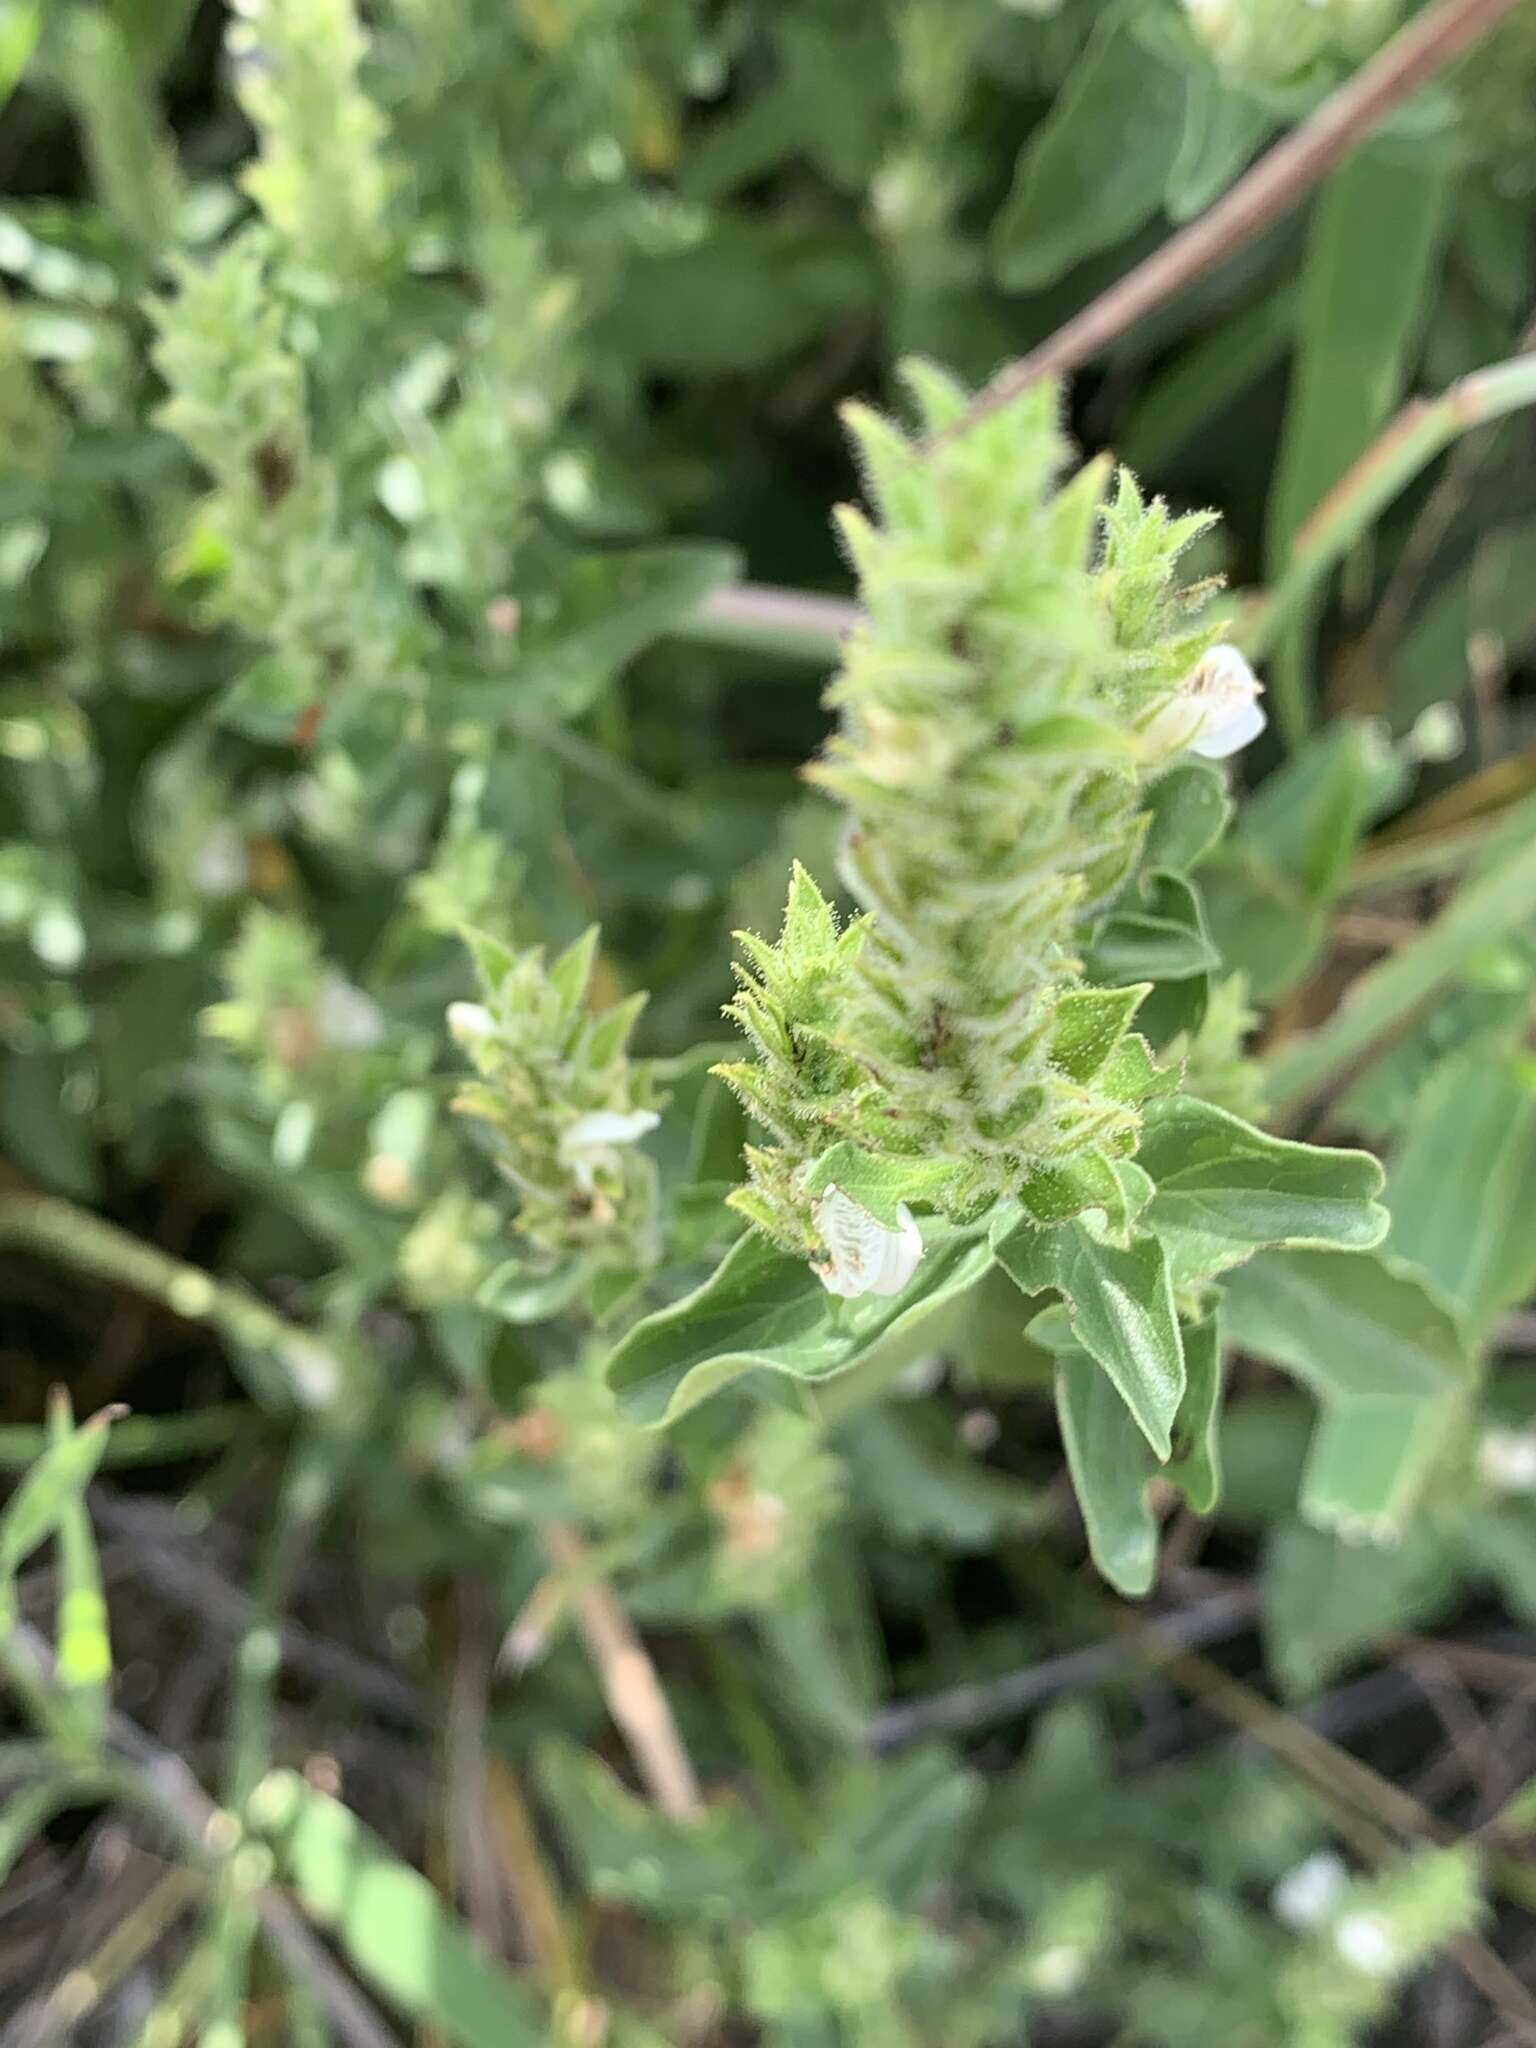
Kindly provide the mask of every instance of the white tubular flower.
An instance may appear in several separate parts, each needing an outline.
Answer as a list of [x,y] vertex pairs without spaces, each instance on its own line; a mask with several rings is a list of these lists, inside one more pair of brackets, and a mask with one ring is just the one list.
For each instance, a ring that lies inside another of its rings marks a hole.
[[558,1144],[559,1157],[572,1173],[583,1191],[589,1192],[593,1189],[595,1172],[618,1147],[633,1143],[660,1123],[658,1113],[648,1110],[629,1111],[593,1111],[578,1118],[561,1134]]
[[449,1033],[459,1045],[469,1047],[494,1035],[496,1028],[494,1017],[485,1005],[467,1001],[454,1001],[447,1006],[446,1020]]
[[1144,730],[1143,737],[1156,752],[1166,749],[1188,750],[1210,759],[1226,758],[1248,744],[1264,730],[1268,720],[1258,700],[1264,688],[1238,648],[1224,642],[1210,649],[1186,680],[1178,696],[1162,707]]
[[890,1297],[902,1292],[912,1277],[924,1251],[920,1230],[905,1203],[897,1207],[895,1227],[887,1226],[835,1184],[830,1184],[812,1206],[813,1223],[827,1250],[824,1258],[812,1261],[813,1269],[829,1293],[851,1299],[869,1293]]

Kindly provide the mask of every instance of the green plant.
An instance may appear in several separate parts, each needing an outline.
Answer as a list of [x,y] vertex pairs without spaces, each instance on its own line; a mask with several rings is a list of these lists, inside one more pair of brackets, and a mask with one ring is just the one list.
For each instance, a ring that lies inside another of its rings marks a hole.
[[[1486,0],[1407,5],[760,0],[253,0],[234,9],[0,5],[0,81],[19,148],[0,163],[0,1038],[0,1245],[16,1298],[0,1536],[0,1871],[60,1868],[73,1829],[110,1810],[160,1874],[94,1949],[50,1947],[20,1996],[40,2037],[377,2042],[389,2016],[437,2041],[623,2048],[996,2048],[1026,2039],[1331,2048],[1416,2024],[1421,1982],[1468,1981],[1468,2027],[1533,2021],[1509,1908],[1530,1907],[1531,1773],[1518,1728],[1472,1743],[1464,1687],[1511,1678],[1474,1602],[1536,1613],[1536,1409],[1519,1313],[1536,1285],[1529,488],[1530,11]],[[1074,385],[1038,375],[1099,285],[1133,271],[1142,295]],[[206,1704],[176,1699],[159,1600],[232,1640]],[[1273,136],[1289,136],[1287,207],[1211,215]]]

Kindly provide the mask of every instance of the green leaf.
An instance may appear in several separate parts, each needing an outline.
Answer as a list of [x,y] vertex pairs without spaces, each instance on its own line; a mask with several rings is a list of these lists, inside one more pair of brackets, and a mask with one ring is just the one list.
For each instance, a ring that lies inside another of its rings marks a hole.
[[1391,1162],[1389,1189],[1392,1223],[1389,1248],[1415,1264],[1474,1329],[1482,1329],[1503,1310],[1525,1299],[1536,1286],[1536,1063],[1527,1055],[1478,1047],[1444,1058],[1419,1094],[1402,1144]]
[[1172,221],[1184,222],[1204,211],[1236,177],[1275,125],[1274,114],[1259,100],[1225,80],[1213,64],[1192,64],[1187,74],[1186,105],[1178,151],[1165,183],[1165,206]]
[[1230,1338],[1245,1349],[1296,1374],[1325,1399],[1439,1398],[1467,1381],[1472,1355],[1456,1320],[1414,1273],[1379,1253],[1344,1256],[1323,1250],[1268,1251],[1225,1281],[1225,1315]]
[[[94,1741],[104,1736],[109,1708],[112,1655],[107,1612],[94,1533],[82,1491],[65,1497],[59,1520],[59,1583],[57,1606],[55,1678],[73,1705],[78,1726]],[[49,1426],[51,1447],[63,1448],[74,1431],[68,1396],[59,1390],[50,1409]]]
[[992,1251],[972,1235],[941,1225],[924,1226],[925,1254],[907,1290],[895,1297],[866,1296],[836,1305],[806,1261],[786,1255],[755,1230],[735,1244],[712,1276],[690,1295],[636,1324],[609,1357],[605,1370],[620,1406],[632,1420],[653,1425],[671,1421],[743,1373],[758,1367],[813,1382],[839,1373],[919,1324],[980,1279],[992,1262]]
[[1011,192],[993,227],[993,255],[998,280],[1008,290],[1036,289],[1066,275],[1082,258],[1112,246],[1154,214],[1179,150],[1184,101],[1183,78],[1168,62],[1150,52],[1133,34],[1129,5],[1105,10],[1084,53],[1045,119],[1033,132],[1018,161]]
[[[1298,529],[1367,446],[1403,390],[1434,285],[1452,182],[1445,154],[1423,144],[1410,151],[1365,145],[1331,174],[1314,209],[1302,274],[1297,349],[1281,447],[1267,514],[1267,558],[1271,579],[1290,559]],[[1278,648],[1272,682],[1278,721],[1288,742],[1295,746],[1311,722],[1307,625],[1300,620]]]
[[942,1746],[928,1745],[878,1763],[861,1758],[851,1760],[827,1787],[812,1848],[788,1865],[774,1896],[773,1907],[785,1913],[838,1907],[861,1887],[872,1886],[899,1907],[911,1908],[931,1886],[943,1883],[988,1792],[978,1773],[957,1768],[953,1756]]
[[1192,1097],[1181,1095],[1156,1099],[1146,1109],[1138,1161],[1157,1186],[1144,1218],[1150,1229],[1180,1241],[1170,1249],[1176,1278],[1181,1281],[1241,1262],[1262,1245],[1290,1245],[1353,1250],[1366,1249],[1382,1240],[1388,1215],[1375,1198],[1384,1183],[1380,1164],[1362,1151],[1319,1148],[1272,1137],[1226,1111]]
[[[712,544],[676,543],[581,557],[569,566],[555,611],[522,639],[510,681],[520,712],[566,719],[577,717],[593,704],[614,676],[635,656],[694,612],[708,595],[737,578],[741,561],[732,549]],[[468,685],[454,695],[455,708],[491,710],[490,694],[504,695],[507,683]]]
[[1240,837],[1229,841],[1201,868],[1201,896],[1209,929],[1226,970],[1242,973],[1253,996],[1264,1002],[1294,987],[1319,952],[1327,934],[1325,913],[1297,882]]
[[1108,983],[1133,981],[1162,982],[1187,980],[1213,971],[1222,963],[1205,930],[1200,900],[1188,882],[1172,874],[1155,877],[1141,904],[1129,898],[1113,909],[1096,932],[1088,958],[1089,971],[1095,980]]
[[750,1809],[732,1800],[714,1807],[692,1823],[671,1820],[627,1789],[597,1755],[568,1741],[555,1737],[540,1744],[534,1756],[538,1786],[559,1825],[561,1838],[594,1898],[634,1907],[653,1917],[692,1925],[725,1919],[766,1886],[772,1874],[771,1845],[761,1823]]
[[1412,1627],[1434,1617],[1455,1588],[1456,1562],[1441,1530],[1425,1522],[1409,1527],[1401,1542],[1383,1549],[1351,1543],[1294,1522],[1275,1530],[1266,1549],[1263,1574],[1263,1623],[1269,1660],[1282,1686],[1293,1696],[1313,1691],[1388,1634]]
[[1157,1569],[1158,1525],[1147,1500],[1147,1484],[1151,1474],[1145,1442],[1119,1394],[1095,1361],[1076,1350],[1067,1352],[1058,1363],[1056,1387],[1057,1409],[1069,1468],[1082,1513],[1094,1564],[1108,1581],[1128,1597],[1142,1597],[1151,1589]]
[[1305,1519],[1355,1535],[1389,1536],[1402,1528],[1455,1409],[1472,1384],[1473,1353],[1455,1318],[1411,1270],[1380,1255],[1291,1251],[1266,1253],[1226,1281],[1224,1315],[1230,1336],[1240,1347],[1302,1379],[1326,1404],[1304,1470],[1299,1506]]
[[1058,1344],[1057,1404],[1069,1464],[1096,1565],[1119,1590],[1137,1598],[1149,1589],[1156,1570],[1157,1525],[1147,1488],[1159,1476],[1179,1491],[1196,1514],[1208,1514],[1216,1505],[1221,1489],[1217,1428],[1222,1386],[1222,1342],[1216,1318],[1184,1326],[1179,1335],[1189,1381],[1172,1428],[1172,1459],[1161,1466],[1108,1380],[1075,1342]]
[[281,1872],[309,1916],[333,1938],[361,1976],[405,2014],[428,2024],[459,2048],[537,2048],[549,2037],[543,2020],[513,1975],[486,1956],[427,1880],[393,1853],[346,1808],[290,1771],[276,1771],[259,1784],[247,1808],[252,1823],[271,1841]]
[[1115,1101],[1130,1104],[1139,1104],[1153,1096],[1175,1092],[1181,1075],[1176,1067],[1158,1068],[1145,1038],[1133,1033],[1120,1042],[1107,1064],[1096,1078],[1098,1089]]
[[476,1305],[500,1320],[516,1326],[540,1324],[557,1316],[592,1285],[599,1268],[594,1260],[567,1258],[551,1272],[532,1270],[525,1259],[515,1256],[498,1265],[481,1284],[473,1297]]
[[314,677],[303,668],[277,654],[268,654],[252,662],[220,696],[217,711],[218,722],[256,741],[278,743],[291,741],[297,728],[316,702]]
[[95,1138],[88,1119],[67,1114],[63,1106],[67,1069],[59,1056],[48,1051],[32,1055],[9,1052],[0,1075],[0,1140],[9,1156],[30,1175],[58,1192],[92,1203],[101,1197],[101,1178]]
[[1378,1543],[1396,1538],[1420,1496],[1434,1459],[1446,1438],[1447,1404],[1380,1397],[1341,1401],[1325,1406],[1314,1431],[1302,1476],[1297,1510],[1306,1522],[1356,1540],[1364,1536]]
[[1296,883],[1311,902],[1326,903],[1335,898],[1367,828],[1397,802],[1406,789],[1407,771],[1377,722],[1354,719],[1335,720],[1266,780],[1244,809],[1240,838]]
[[20,81],[33,55],[43,23],[48,0],[4,0],[0,7],[0,109],[4,108]]
[[962,1449],[951,1422],[927,1405],[882,1403],[857,1416],[839,1437],[838,1448],[848,1464],[861,1505],[895,1543],[934,1544],[957,1553],[981,1551],[1027,1524],[1037,1509],[1036,1495],[1019,1481],[982,1465]]
[[9,1612],[15,1571],[27,1556],[55,1533],[72,1508],[79,1503],[104,1453],[110,1424],[123,1410],[111,1407],[101,1411],[78,1428],[56,1437],[20,1482],[0,1518],[0,1619]]
[[1363,147],[1328,178],[1314,209],[1302,271],[1298,343],[1280,455],[1267,512],[1271,561],[1284,561],[1296,528],[1367,445],[1401,394],[1435,272],[1451,186],[1444,157],[1432,149]]
[[1223,1386],[1221,1328],[1215,1315],[1197,1323],[1185,1323],[1180,1330],[1188,1383],[1172,1431],[1172,1456],[1162,1475],[1181,1492],[1191,1509],[1199,1515],[1211,1513],[1221,1494],[1221,1468],[1218,1430]]
[[1125,1248],[1101,1241],[1079,1222],[1043,1230],[1022,1222],[999,1236],[994,1246],[998,1262],[1027,1294],[1053,1287],[1061,1294],[1071,1320],[1072,1338],[1104,1369],[1158,1458],[1166,1459],[1172,1450],[1172,1428],[1186,1385],[1185,1363],[1166,1262],[1156,1238],[1139,1235]]
[[1527,1627],[1536,1625],[1536,1508],[1529,1499],[1510,1498],[1501,1502],[1495,1511],[1473,1515],[1459,1533],[1459,1546],[1469,1569],[1493,1582],[1511,1614]]
[[632,265],[626,278],[623,319],[626,350],[637,368],[692,378],[714,378],[724,373],[767,369],[878,298],[881,272],[870,242],[852,227],[757,215],[744,210],[709,221],[706,233],[683,246],[654,251],[646,261]]
[[1178,763],[1158,778],[1145,793],[1149,820],[1142,858],[1144,869],[1183,877],[1196,867],[1220,840],[1233,811],[1224,776],[1210,763],[1188,759]]

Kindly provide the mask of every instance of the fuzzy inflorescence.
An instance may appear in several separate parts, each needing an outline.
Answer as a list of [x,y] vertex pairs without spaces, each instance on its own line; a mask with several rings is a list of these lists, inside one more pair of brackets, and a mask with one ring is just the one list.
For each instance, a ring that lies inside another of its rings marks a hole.
[[1191,737],[1175,714],[1216,635],[1188,618],[1193,593],[1174,579],[1177,557],[1210,522],[1203,513],[1177,519],[1099,461],[1059,483],[1068,456],[1051,387],[961,434],[945,435],[964,410],[965,393],[933,367],[907,369],[920,420],[916,440],[861,406],[849,413],[879,523],[845,507],[841,529],[858,572],[865,615],[829,693],[840,726],[808,776],[847,810],[840,876],[864,914],[842,927],[809,875],[796,871],[778,944],[742,934],[741,991],[729,1012],[752,1040],[757,1057],[720,1070],[775,1141],[748,1153],[751,1181],[734,1202],[784,1246],[816,1254],[820,1240],[805,1168],[837,1140],[920,1170],[924,1200],[959,1220],[1008,1195],[1057,1211],[1076,1163],[1133,1152],[1151,1061],[1127,1031],[1137,995],[1080,997],[1079,933],[1131,876],[1142,840],[1142,783]]
[[632,1059],[627,1043],[646,998],[639,993],[598,1012],[587,1006],[598,937],[595,927],[551,963],[540,947],[519,952],[483,934],[467,934],[484,989],[484,1002],[452,1004],[447,1015],[452,1034],[477,1069],[477,1078],[460,1086],[452,1106],[491,1128],[499,1170],[518,1192],[517,1231],[548,1264],[577,1253],[611,1266],[644,1267],[655,1259],[658,1218],[655,1169],[637,1142],[658,1122],[656,1087],[650,1064]]

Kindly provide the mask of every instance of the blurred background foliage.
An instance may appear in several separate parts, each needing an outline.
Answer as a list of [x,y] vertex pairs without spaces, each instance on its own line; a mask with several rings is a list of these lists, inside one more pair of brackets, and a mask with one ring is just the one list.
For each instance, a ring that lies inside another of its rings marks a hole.
[[[829,2048],[1108,2042],[1178,2048],[1532,2040],[1536,1813],[1536,1065],[1529,1042],[1536,973],[1536,497],[1528,420],[1476,426],[1376,501],[1347,487],[1344,539],[1267,636],[1273,730],[1249,755],[1233,833],[1197,850],[1200,901],[1163,1035],[1214,1100],[1383,1154],[1393,1228],[1380,1254],[1266,1253],[1232,1278],[1221,1508],[1207,1517],[1154,1484],[1165,1558],[1152,1607],[1124,1610],[1090,1573],[1049,1396],[1049,1360],[990,1288],[803,1399],[745,1381],[663,1437],[624,1419],[598,1375],[593,1337],[699,1278],[726,1240],[741,1121],[716,1082],[732,926],[774,930],[792,855],[829,881],[835,814],[800,784],[835,643],[815,609],[742,607],[740,580],[846,597],[828,507],[858,490],[836,409],[918,351],[981,383],[1203,210],[1416,13],[1395,0],[240,0],[5,0],[0,6],[0,1225],[4,1262],[4,1669],[18,1712],[0,1751],[0,2044],[249,2042]],[[1307,545],[1304,524],[1405,402],[1524,351],[1536,302],[1536,9],[1526,2],[1377,128],[1301,205],[1113,343],[1074,383],[1069,425],[1085,453],[1111,448],[1175,507],[1222,514],[1198,561],[1254,605]],[[623,1251],[523,1192],[518,1231],[465,1059],[530,1075],[546,1154],[635,1222]],[[588,1150],[552,1106],[659,1122],[643,1156]],[[518,996],[490,1042],[473,1013],[515,958]]]

